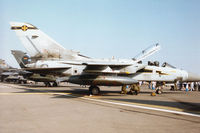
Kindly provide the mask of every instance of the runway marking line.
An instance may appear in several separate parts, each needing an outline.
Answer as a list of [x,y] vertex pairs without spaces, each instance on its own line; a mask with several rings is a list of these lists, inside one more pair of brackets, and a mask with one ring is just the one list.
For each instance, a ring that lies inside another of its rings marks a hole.
[[[178,111],[182,111],[183,113],[184,109],[181,109],[173,107],[168,107],[160,105],[152,105],[148,104],[138,103],[130,102],[120,101],[120,103],[130,104],[142,106],[152,107],[164,109],[169,109]],[[108,100],[114,102],[116,101],[113,100]]]
[[140,105],[132,104],[123,103],[117,102],[108,101],[96,99],[89,98],[83,97],[79,97],[82,99],[84,99],[92,101],[104,103],[116,105],[131,107],[136,108],[151,110],[157,111],[170,113],[177,114],[185,115],[190,116],[200,117],[200,115],[191,113],[184,112],[172,110],[165,109],[159,108],[149,107]]

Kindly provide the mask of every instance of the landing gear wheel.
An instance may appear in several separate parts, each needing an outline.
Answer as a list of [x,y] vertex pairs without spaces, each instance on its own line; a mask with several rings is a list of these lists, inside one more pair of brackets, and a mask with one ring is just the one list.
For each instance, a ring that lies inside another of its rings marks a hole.
[[50,82],[45,82],[45,86],[47,87],[51,87],[51,86]]
[[1,82],[4,82],[4,77],[1,77]]
[[139,93],[138,89],[136,92],[135,90],[135,95],[138,95]]
[[58,86],[57,82],[53,82],[53,87],[57,87]]
[[89,89],[90,94],[95,95],[99,95],[100,94],[100,90],[99,87],[95,86],[90,86]]
[[157,94],[161,94],[162,92],[162,90],[161,89],[157,89],[156,92]]
[[18,84],[22,84],[22,81],[18,80],[18,82],[17,80]]

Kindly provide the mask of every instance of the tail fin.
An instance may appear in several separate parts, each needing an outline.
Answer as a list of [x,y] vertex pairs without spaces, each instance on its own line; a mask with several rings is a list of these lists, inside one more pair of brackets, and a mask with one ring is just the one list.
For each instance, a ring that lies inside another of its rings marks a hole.
[[5,60],[1,59],[0,60],[0,69],[6,69],[13,68],[7,64]]
[[28,53],[31,57],[58,58],[62,58],[62,56],[64,56],[68,58],[73,58],[74,55],[78,55],[78,53],[70,50],[66,50],[65,48],[55,41],[49,37],[44,33],[36,27],[31,24],[27,23],[15,22],[10,22],[11,28],[11,30],[15,30],[16,34],[19,38],[26,49]]
[[19,50],[11,50],[12,55],[14,56],[21,68],[25,68],[25,65],[29,63],[30,63],[30,57],[27,55],[25,55],[27,54]]

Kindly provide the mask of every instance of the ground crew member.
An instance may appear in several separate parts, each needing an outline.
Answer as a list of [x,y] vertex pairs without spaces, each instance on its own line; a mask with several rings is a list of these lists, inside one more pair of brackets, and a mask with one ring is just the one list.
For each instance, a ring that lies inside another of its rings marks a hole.
[[154,80],[152,83],[152,90],[155,90],[156,88],[156,82]]
[[123,94],[127,94],[127,90],[125,89],[129,86],[127,85],[123,85],[121,89],[121,92],[119,93]]
[[156,87],[156,92],[157,94],[161,94],[163,89],[163,85],[166,83],[163,82],[157,82]]
[[178,82],[175,82],[174,85],[174,90],[177,91],[178,91],[178,87],[177,86]]
[[149,82],[149,87],[148,85],[149,89],[152,89],[152,82]]
[[190,91],[194,91],[194,82],[191,82],[190,87],[191,87]]
[[189,91],[189,85],[190,84],[186,83],[186,91],[185,89],[186,92]]
[[140,88],[138,83],[136,84],[131,85],[131,88],[129,92],[130,94],[134,94],[134,91],[137,96],[140,91]]

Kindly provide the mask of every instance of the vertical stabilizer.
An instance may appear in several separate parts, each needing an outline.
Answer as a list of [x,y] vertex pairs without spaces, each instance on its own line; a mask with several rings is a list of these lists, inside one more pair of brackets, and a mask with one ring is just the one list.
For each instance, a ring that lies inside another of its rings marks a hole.
[[71,51],[72,50],[67,50],[62,46],[58,43],[52,39],[36,27],[31,24],[27,23],[15,22],[10,22],[11,28],[11,30],[14,30],[19,38],[26,49],[28,54],[32,57],[36,57],[51,58],[70,58],[70,59],[74,57],[74,55],[77,55],[77,52]]

